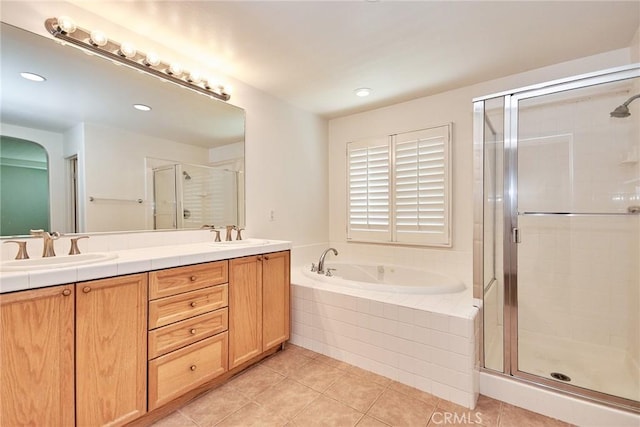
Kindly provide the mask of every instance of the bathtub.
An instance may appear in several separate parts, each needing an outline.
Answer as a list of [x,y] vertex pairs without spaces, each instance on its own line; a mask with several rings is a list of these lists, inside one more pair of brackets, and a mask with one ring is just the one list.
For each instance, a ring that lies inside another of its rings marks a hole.
[[291,272],[291,343],[345,362],[468,408],[475,408],[479,390],[479,374],[476,368],[477,343],[480,332],[480,320],[469,287],[460,281],[433,271],[389,265],[327,262],[324,269],[335,268],[333,278],[310,271],[310,264],[293,268]]
[[312,272],[309,265],[301,267],[303,274],[311,279],[335,285],[358,289],[407,294],[446,294],[459,292],[464,290],[465,286],[463,282],[454,278],[435,272],[413,268],[390,265],[377,265],[334,263],[327,263],[324,267],[325,271],[332,269],[332,276],[321,275],[316,272]]

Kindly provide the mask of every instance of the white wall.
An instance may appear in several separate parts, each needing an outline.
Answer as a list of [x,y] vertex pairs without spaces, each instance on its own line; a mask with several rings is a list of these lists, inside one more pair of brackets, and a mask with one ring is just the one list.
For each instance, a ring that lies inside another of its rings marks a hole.
[[[630,63],[631,49],[622,49],[555,65],[406,102],[383,108],[331,120],[329,124],[329,180],[330,244],[340,250],[342,258],[365,258],[373,262],[417,265],[438,270],[463,280],[468,286],[472,286],[472,228],[473,224],[472,147],[472,98],[493,93]],[[440,125],[449,122],[454,122],[453,141],[453,222],[453,245],[451,249],[433,248],[418,248],[346,243],[346,143],[355,140]]]

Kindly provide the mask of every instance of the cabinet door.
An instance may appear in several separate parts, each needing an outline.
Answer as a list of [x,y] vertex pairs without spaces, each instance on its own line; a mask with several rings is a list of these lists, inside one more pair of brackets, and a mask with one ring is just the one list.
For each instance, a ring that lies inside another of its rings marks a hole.
[[2,336],[0,342],[0,424],[8,426],[29,425],[74,426],[74,287],[65,285],[48,288],[0,295],[0,323],[2,327]]
[[76,413],[78,426],[122,425],[137,418],[146,412],[147,316],[147,273],[81,283],[76,284],[76,384],[77,394]]
[[290,333],[290,260],[289,251],[273,253],[262,256],[263,264],[263,277],[262,281],[263,305],[262,315],[263,321],[263,350],[267,350],[289,339]]
[[256,356],[262,352],[262,263],[257,256],[232,259],[229,266],[229,369],[236,367]]

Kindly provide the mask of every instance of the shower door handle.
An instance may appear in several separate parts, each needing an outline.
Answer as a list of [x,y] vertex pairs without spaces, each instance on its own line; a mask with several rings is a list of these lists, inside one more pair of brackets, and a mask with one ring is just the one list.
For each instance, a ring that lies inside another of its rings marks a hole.
[[517,228],[512,228],[512,243],[517,243],[515,244],[521,243],[521,241],[520,230]]

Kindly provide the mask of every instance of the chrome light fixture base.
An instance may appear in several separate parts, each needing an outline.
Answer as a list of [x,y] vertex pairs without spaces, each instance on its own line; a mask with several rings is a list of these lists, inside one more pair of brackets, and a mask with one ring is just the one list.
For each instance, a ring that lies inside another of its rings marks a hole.
[[[136,50],[131,50],[130,46],[116,42],[105,37],[98,44],[93,40],[91,31],[74,25],[70,27],[67,22],[61,22],[59,18],[50,18],[45,21],[45,27],[50,34],[59,39],[118,63],[128,66],[135,69],[147,72],[162,79],[166,80],[206,95],[227,102],[231,97],[225,90],[224,86],[211,86],[189,79],[190,73],[186,72],[176,74],[166,71],[171,68],[171,64],[157,60],[149,61],[149,54]],[[125,55],[124,51],[133,53]]]

